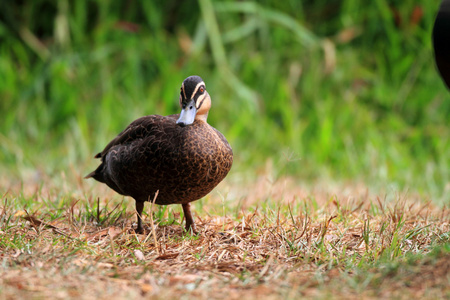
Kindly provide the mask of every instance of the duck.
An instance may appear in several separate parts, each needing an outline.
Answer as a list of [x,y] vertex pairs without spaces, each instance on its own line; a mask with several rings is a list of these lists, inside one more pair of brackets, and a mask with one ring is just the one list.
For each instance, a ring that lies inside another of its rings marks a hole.
[[434,52],[434,55],[437,67],[442,78],[447,87],[450,88],[450,0],[443,0],[438,11],[433,28],[432,36]]
[[155,115],[144,116],[135,120],[113,139],[106,146],[101,152],[95,155],[101,162],[99,166],[85,177],[94,179],[105,184],[119,194],[132,197],[135,201],[137,216],[137,233],[144,233],[142,217],[145,201],[152,201],[159,205],[182,204],[186,232],[197,233],[195,223],[190,208],[190,203],[202,198],[211,192],[228,174],[233,164],[233,151],[225,136],[206,121],[211,107],[211,98],[206,89],[203,79],[197,75],[188,77],[182,82],[179,99],[181,113],[167,116]]

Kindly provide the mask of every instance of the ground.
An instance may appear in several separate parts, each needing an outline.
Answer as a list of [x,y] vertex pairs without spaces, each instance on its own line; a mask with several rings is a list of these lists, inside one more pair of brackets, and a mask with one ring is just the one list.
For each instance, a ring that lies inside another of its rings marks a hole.
[[123,198],[99,184],[78,179],[74,183],[39,185],[10,184],[10,188],[2,197],[0,224],[1,238],[0,299],[35,298],[99,298],[139,298],[268,299],[308,297],[315,298],[445,298],[450,296],[450,276],[449,209],[434,204],[419,195],[397,193],[393,195],[373,193],[363,185],[314,185],[307,188],[294,178],[280,178],[275,181],[263,176],[251,183],[223,182],[216,190],[193,206],[199,235],[184,232],[181,209],[177,206],[159,207],[146,204],[146,234],[134,234],[135,220],[133,199]]

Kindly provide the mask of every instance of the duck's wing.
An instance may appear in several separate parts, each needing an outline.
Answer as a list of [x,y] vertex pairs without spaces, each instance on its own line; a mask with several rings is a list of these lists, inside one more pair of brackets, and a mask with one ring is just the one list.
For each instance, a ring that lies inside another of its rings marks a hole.
[[95,158],[101,158],[102,160],[112,147],[117,145],[121,145],[128,144],[138,139],[141,139],[149,135],[151,135],[154,128],[159,126],[166,122],[175,122],[177,115],[172,115],[165,117],[157,115],[152,115],[148,116],[145,116],[135,120],[122,131],[117,137],[110,141],[104,149],[103,151],[95,155]]

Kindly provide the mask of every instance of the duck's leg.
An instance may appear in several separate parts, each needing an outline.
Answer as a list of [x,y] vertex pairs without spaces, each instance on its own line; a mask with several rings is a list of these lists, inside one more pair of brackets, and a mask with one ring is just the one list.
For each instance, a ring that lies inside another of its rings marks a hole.
[[145,202],[136,201],[137,220],[138,224],[137,226],[136,233],[143,233],[142,217],[142,213],[144,208],[144,204]]
[[182,206],[186,222],[186,231],[189,232],[192,230],[193,234],[197,234],[196,228],[195,225],[190,209],[190,203],[184,203],[186,204],[182,204]]

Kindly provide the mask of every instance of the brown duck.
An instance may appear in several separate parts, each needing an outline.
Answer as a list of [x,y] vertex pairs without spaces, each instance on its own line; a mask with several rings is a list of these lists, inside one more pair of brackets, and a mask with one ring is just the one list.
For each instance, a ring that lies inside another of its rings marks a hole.
[[97,169],[89,174],[85,178],[93,178],[105,184],[120,194],[133,197],[136,201],[137,221],[137,232],[143,232],[143,228],[141,216],[145,201],[152,201],[158,190],[158,194],[155,203],[161,205],[182,204],[184,214],[186,222],[186,230],[195,232],[195,225],[190,209],[190,202],[197,200],[205,196],[219,183],[225,178],[231,168],[233,160],[232,149],[224,136],[217,130],[207,123],[207,118],[211,105],[211,98],[206,90],[204,81],[198,76],[190,76],[183,81],[179,99],[181,114],[167,116],[153,115],[141,117],[133,122],[106,146],[104,150],[94,157],[101,159],[101,163]]

